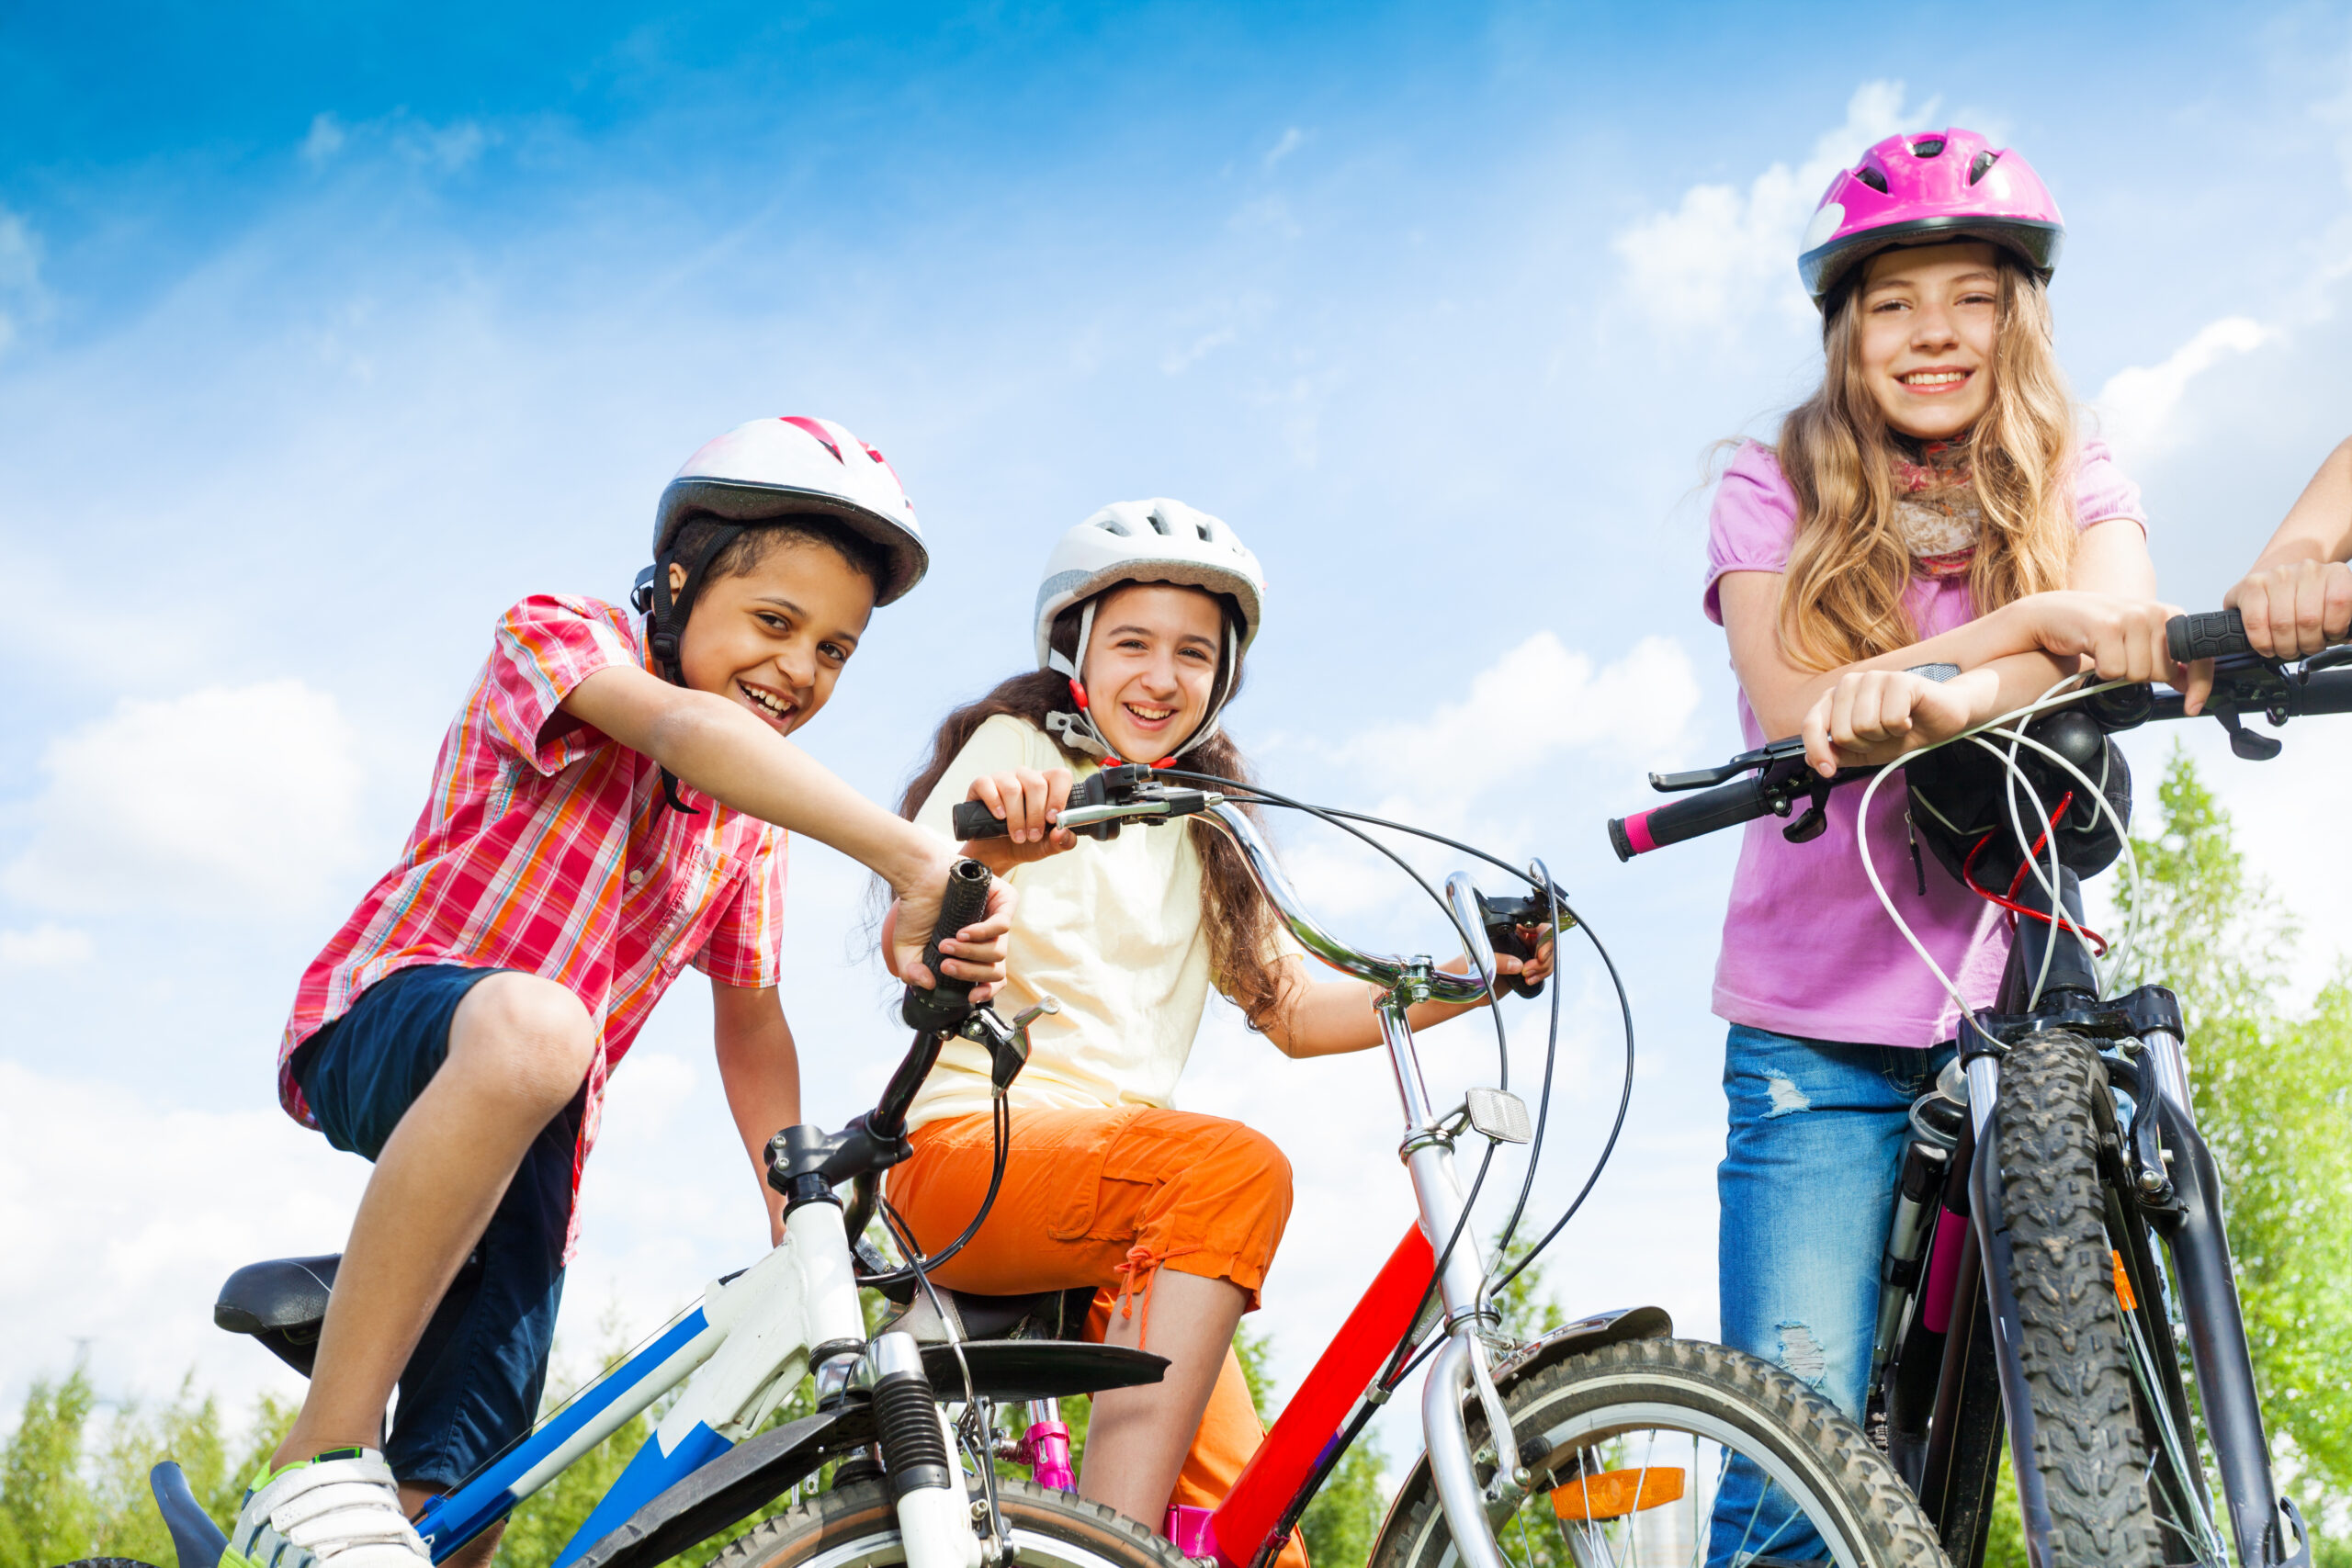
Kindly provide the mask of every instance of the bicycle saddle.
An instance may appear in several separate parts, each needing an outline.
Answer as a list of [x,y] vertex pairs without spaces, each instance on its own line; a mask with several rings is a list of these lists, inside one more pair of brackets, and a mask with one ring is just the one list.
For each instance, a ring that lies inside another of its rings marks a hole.
[[[1089,1286],[1068,1291],[1006,1296],[989,1296],[936,1288],[940,1306],[953,1316],[957,1337],[972,1340],[1020,1337],[1054,1339],[1080,1337],[1095,1292]],[[906,1331],[922,1344],[944,1344],[952,1337],[928,1295],[919,1290],[913,1301],[876,1332]]]
[[[318,1337],[340,1260],[340,1254],[266,1260],[240,1268],[223,1283],[214,1306],[215,1325],[227,1331],[252,1336],[275,1355],[306,1377],[311,1373]],[[481,1262],[478,1250],[460,1267],[452,1289],[478,1275]]]

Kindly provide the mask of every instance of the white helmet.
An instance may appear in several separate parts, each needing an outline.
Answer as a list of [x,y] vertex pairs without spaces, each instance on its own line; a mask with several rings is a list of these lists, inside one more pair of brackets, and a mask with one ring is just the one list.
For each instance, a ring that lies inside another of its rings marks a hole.
[[889,570],[876,594],[876,605],[889,604],[911,589],[927,570],[928,557],[914,510],[897,476],[882,455],[833,421],[795,415],[752,421],[707,443],[689,458],[662,492],[657,511],[652,553],[661,558],[686,520],[699,513],[746,525],[796,513],[820,513],[837,518],[886,554]]
[[[1035,604],[1035,637],[1038,667],[1068,675],[1080,708],[1076,714],[1049,714],[1047,728],[1078,750],[1108,757],[1114,755],[1089,715],[1080,672],[1091,628],[1095,599],[1106,589],[1125,582],[1165,582],[1197,587],[1231,597],[1238,608],[1239,626],[1230,627],[1217,692],[1201,726],[1170,757],[1181,756],[1216,734],[1219,711],[1234,687],[1240,661],[1261,626],[1265,583],[1259,561],[1224,522],[1177,501],[1157,498],[1110,504],[1062,536],[1050,555]],[[1074,659],[1051,648],[1052,625],[1064,609],[1084,601]]]

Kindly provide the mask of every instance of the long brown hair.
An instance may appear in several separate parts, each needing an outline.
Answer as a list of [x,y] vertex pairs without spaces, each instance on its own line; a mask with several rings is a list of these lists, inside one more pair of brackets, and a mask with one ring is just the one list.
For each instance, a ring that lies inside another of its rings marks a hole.
[[[1237,849],[1218,828],[1204,819],[1185,824],[1202,861],[1203,925],[1208,938],[1211,972],[1253,1029],[1263,1029],[1273,1018],[1281,998],[1277,973],[1270,960],[1276,917]],[[1045,732],[1047,715],[1073,706],[1067,677],[1041,670],[1007,678],[981,698],[951,711],[936,731],[929,758],[908,785],[898,807],[901,816],[913,820],[963,748],[987,719],[999,715],[1013,716]],[[1224,728],[1181,758],[1183,770],[1248,784],[1253,777],[1249,762]],[[1051,646],[1077,663],[1076,643],[1082,602],[1057,615],[1050,635]],[[1227,705],[1240,690],[1243,671],[1236,667],[1225,690]],[[1229,627],[1239,613],[1228,597],[1216,594]],[[1072,764],[1089,761],[1051,738]],[[1130,831],[1160,831],[1131,826]]]
[[[1919,639],[1904,602],[1913,563],[1896,529],[1892,435],[1860,367],[1862,282],[1859,276],[1829,310],[1824,329],[1826,368],[1821,387],[1781,424],[1775,454],[1797,502],[1797,521],[1781,599],[1779,634],[1785,653],[1802,667],[1826,671],[1903,648]],[[2066,582],[2075,540],[2071,478],[2076,459],[2075,408],[2056,359],[2051,310],[2041,277],[2003,251],[1996,251],[1998,286],[1991,402],[1971,434],[1973,486],[1984,524],[1970,570],[1970,587],[1978,615]]]

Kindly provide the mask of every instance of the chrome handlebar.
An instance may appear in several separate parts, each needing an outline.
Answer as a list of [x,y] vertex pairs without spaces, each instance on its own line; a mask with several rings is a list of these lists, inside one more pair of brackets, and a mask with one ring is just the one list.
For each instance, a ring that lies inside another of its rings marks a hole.
[[[1295,937],[1311,953],[1330,966],[1389,992],[1405,987],[1423,992],[1428,998],[1458,1004],[1474,1004],[1488,999],[1487,983],[1480,976],[1454,974],[1436,968],[1427,957],[1371,953],[1351,948],[1331,936],[1306,912],[1298,895],[1256,827],[1238,807],[1214,795],[1204,814],[1238,849],[1253,877]],[[1484,932],[1474,913],[1464,919],[1460,896],[1454,905],[1456,915],[1482,948]],[[1494,970],[1491,953],[1472,953],[1490,976]]]

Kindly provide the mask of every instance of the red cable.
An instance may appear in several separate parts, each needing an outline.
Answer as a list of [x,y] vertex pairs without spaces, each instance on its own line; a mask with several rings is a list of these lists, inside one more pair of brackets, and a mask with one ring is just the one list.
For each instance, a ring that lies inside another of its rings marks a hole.
[[[1962,882],[1970,891],[2009,912],[2014,925],[2016,917],[2027,917],[2052,926],[2057,923],[2051,915],[2016,902],[2014,896],[2023,883],[2032,860],[2041,852],[2056,825],[2069,807],[2075,795],[2069,789],[2050,814],[2041,834],[2038,837],[2012,879],[2007,896],[1995,893],[1978,885],[1972,874],[1976,859],[1992,839],[1993,833],[1986,833],[1971,851],[1962,866]],[[2102,936],[2086,927],[2075,927],[2081,936],[2092,943],[2097,956],[2105,957],[2109,945]]]

